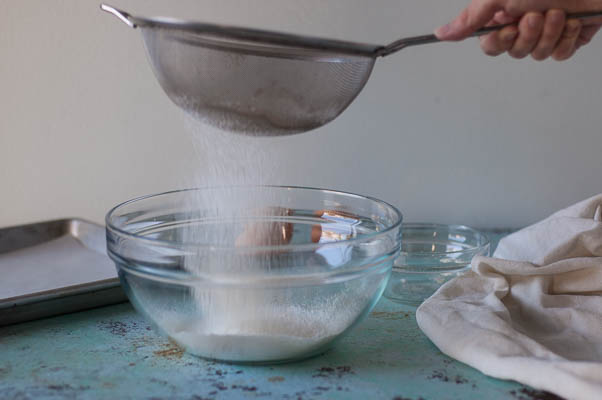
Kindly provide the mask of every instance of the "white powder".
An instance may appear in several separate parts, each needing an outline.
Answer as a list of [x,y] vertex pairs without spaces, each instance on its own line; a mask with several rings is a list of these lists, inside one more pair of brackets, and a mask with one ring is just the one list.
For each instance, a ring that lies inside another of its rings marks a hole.
[[[196,305],[202,309],[201,318],[190,318],[168,312],[163,315],[156,315],[167,334],[194,354],[210,358],[242,362],[258,362],[282,361],[307,356],[325,350],[335,338],[344,332],[367,308],[369,300],[365,297],[356,293],[370,292],[381,279],[372,282],[355,280],[342,286],[348,289],[339,291],[329,296],[321,295],[317,288],[295,288],[293,293],[276,289],[246,288],[235,289],[229,288],[218,289],[199,286],[195,292]],[[283,304],[287,296],[291,299],[297,296],[314,298],[313,302],[303,302],[303,304]]]
[[[301,357],[320,350],[326,346],[354,320],[358,311],[348,306],[348,313],[335,312],[337,300],[331,299],[316,305],[312,297],[320,297],[318,292],[302,289],[287,289],[285,285],[277,289],[269,286],[261,288],[247,287],[239,289],[234,283],[246,284],[245,276],[252,278],[283,266],[273,265],[273,258],[269,256],[242,256],[226,252],[209,253],[202,249],[185,257],[184,268],[194,274],[229,283],[229,286],[209,285],[192,286],[194,316],[184,319],[180,314],[170,313],[164,316],[154,315],[167,334],[194,354],[216,359],[236,361],[275,361]],[[249,222],[249,218],[258,215],[287,216],[287,210],[282,208],[265,208],[275,203],[274,195],[268,190],[245,189],[244,196],[234,187],[242,185],[263,185],[271,183],[279,167],[273,154],[273,139],[251,137],[219,131],[190,118],[189,125],[199,164],[190,168],[198,173],[191,177],[191,181],[183,182],[187,187],[211,187],[216,189],[197,192],[189,199],[191,211],[202,207],[204,223],[192,224],[181,233],[181,240],[190,243],[203,243],[221,247],[278,244],[286,233],[287,225],[283,223],[265,223]]]
[[306,356],[323,350],[350,324],[349,317],[354,318],[349,314],[344,318],[334,318],[327,310],[317,313],[307,310],[303,310],[294,306],[270,306],[266,308],[264,303],[260,305],[261,296],[256,297],[250,296],[250,305],[264,308],[264,317],[250,316],[231,308],[229,314],[214,313],[206,320],[198,322],[186,322],[176,323],[170,321],[170,336],[183,345],[192,353],[211,358],[243,362],[256,361],[281,361]]
[[[373,295],[382,283],[382,276],[333,283],[329,285],[311,285],[292,287],[285,268],[293,263],[298,266],[326,265],[347,260],[347,249],[343,247],[330,249],[337,254],[315,253],[286,254],[278,253],[241,254],[234,251],[208,251],[204,246],[184,257],[183,267],[203,280],[191,285],[192,304],[185,304],[187,310],[165,311],[164,315],[153,314],[167,334],[194,354],[220,360],[258,362],[280,361],[303,357],[326,349],[333,339],[345,331],[367,308]],[[236,186],[261,185],[273,183],[282,167],[274,155],[274,139],[243,136],[215,130],[191,118],[189,122],[199,163],[190,169],[197,172],[185,185],[191,187],[210,187],[214,189],[191,192],[189,203],[192,220],[200,218],[194,211],[201,209],[200,222],[190,224],[181,233],[181,240],[188,243],[200,243],[219,248],[236,248],[263,245],[277,245],[287,241],[293,226],[288,220],[290,210],[280,206],[281,200],[274,190],[246,188],[241,192]],[[276,222],[257,222],[256,216],[273,218]],[[272,279],[268,285],[260,279],[268,276]],[[282,275],[279,282],[273,280]]]
[[222,333],[208,334],[192,331],[183,331],[172,336],[179,342],[186,345],[187,349],[194,354],[198,354],[209,358],[242,362],[251,362],[259,360],[263,362],[280,361],[304,357],[317,352],[334,339],[336,335],[321,337],[299,337],[283,335],[275,335],[266,331],[255,334],[236,333],[232,334]]

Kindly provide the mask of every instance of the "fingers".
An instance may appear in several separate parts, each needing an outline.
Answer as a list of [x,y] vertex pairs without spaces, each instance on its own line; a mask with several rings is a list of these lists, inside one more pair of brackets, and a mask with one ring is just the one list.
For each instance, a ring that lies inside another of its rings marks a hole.
[[508,26],[498,32],[494,32],[480,38],[481,48],[485,54],[492,56],[497,56],[510,50],[512,47],[518,35],[518,28],[515,26]]
[[544,60],[551,56],[564,31],[565,23],[565,13],[561,10],[549,10],[546,15],[542,34],[537,44],[531,54],[534,59],[539,61]]
[[[523,58],[530,54],[536,60],[542,60],[551,57],[559,61],[569,59],[581,45],[587,44],[600,29],[600,25],[589,25],[582,28],[582,23],[578,20],[567,20],[564,11],[557,9],[546,11],[546,15],[536,12],[529,12],[522,17],[517,26],[512,25],[504,28],[498,32],[493,32],[480,39],[482,49],[487,55],[496,56],[506,52],[512,57],[519,59]],[[502,12],[497,12],[488,25],[499,24],[501,20],[507,20],[512,18]]]
[[519,23],[519,34],[511,49],[508,52],[511,57],[519,59],[523,58],[530,54],[536,46],[542,34],[544,23],[544,18],[542,14],[534,12],[530,12],[523,17]]
[[[518,34],[518,30],[517,26],[512,25],[507,27],[506,27],[497,32],[493,32],[489,34],[479,37],[481,47],[484,53],[491,56],[496,56],[506,52],[511,48]],[[498,11],[487,25],[488,26],[506,24],[514,22],[514,18],[513,18],[503,11]]]
[[468,7],[461,12],[452,22],[439,28],[435,31],[435,35],[442,40],[461,40],[468,37],[477,30],[487,24],[494,16],[497,12],[503,9],[501,0],[473,0]]
[[558,61],[565,60],[569,58],[575,53],[577,46],[577,40],[579,36],[581,29],[581,25],[580,21],[572,19],[567,21],[564,30],[560,39],[557,45],[552,54],[552,58]]
[[589,43],[600,29],[602,25],[591,25],[587,26],[582,26],[582,27],[581,31],[577,40],[577,48],[578,48]]
[[513,17],[505,11],[502,10],[495,13],[493,20],[491,21],[491,25],[502,25],[511,23],[516,21],[517,19]]

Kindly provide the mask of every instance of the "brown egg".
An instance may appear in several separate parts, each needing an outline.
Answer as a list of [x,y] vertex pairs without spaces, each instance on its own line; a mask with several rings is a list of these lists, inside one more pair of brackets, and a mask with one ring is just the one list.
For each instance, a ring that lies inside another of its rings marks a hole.
[[338,217],[339,218],[353,219],[358,220],[359,218],[358,216],[351,213],[345,211],[335,210],[329,210],[323,209],[321,210],[316,210],[314,213],[315,216],[328,218],[329,217],[334,218]]
[[[235,247],[254,247],[275,246],[288,244],[292,238],[293,230],[293,225],[289,222],[284,222],[276,221],[274,222],[250,222],[244,227],[242,232],[237,238],[235,242]],[[264,216],[287,216],[291,215],[291,211],[287,209],[278,207],[272,207],[253,212],[253,215]]]
[[312,226],[311,235],[311,241],[314,243],[318,243],[320,240],[322,236],[322,226],[318,224],[316,224]]

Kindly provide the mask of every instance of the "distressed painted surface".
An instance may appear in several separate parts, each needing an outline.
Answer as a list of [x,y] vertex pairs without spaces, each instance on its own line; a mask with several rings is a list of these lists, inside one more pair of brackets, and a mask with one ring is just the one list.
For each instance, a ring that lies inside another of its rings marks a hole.
[[302,362],[273,366],[236,366],[207,361],[187,354],[158,334],[129,305],[125,304],[7,327],[0,329],[0,399],[86,399],[99,398],[186,399],[190,400],[256,398],[295,399],[383,399],[412,400],[425,399],[558,399],[550,394],[536,391],[518,384],[489,378],[469,367],[441,354],[421,332],[415,321],[415,309],[399,305],[383,299],[368,318],[327,354]]

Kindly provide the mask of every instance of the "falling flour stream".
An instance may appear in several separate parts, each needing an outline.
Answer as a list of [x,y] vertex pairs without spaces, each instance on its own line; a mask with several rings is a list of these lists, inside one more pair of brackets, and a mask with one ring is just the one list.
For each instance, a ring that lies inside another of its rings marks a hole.
[[[282,304],[282,293],[261,286],[225,287],[214,284],[192,288],[194,302],[204,314],[200,320],[174,320],[172,316],[154,316],[162,319],[168,335],[193,353],[211,358],[241,361],[268,360],[281,360],[299,357],[318,351],[349,326],[361,311],[362,299],[354,299],[347,294],[332,296],[316,307],[315,303],[305,307],[295,304]],[[284,227],[270,223],[248,225],[244,220],[259,210],[278,216],[287,215],[284,209],[266,209],[266,204],[274,204],[269,191],[249,189],[248,195],[243,197],[234,195],[229,188],[242,185],[266,185],[276,178],[275,173],[279,167],[271,155],[263,139],[219,131],[188,117],[188,124],[198,163],[188,181],[182,183],[189,187],[220,187],[209,195],[203,190],[191,199],[191,210],[201,204],[206,216],[221,223],[191,224],[182,234],[181,240],[190,243],[203,243],[218,247],[277,244]],[[279,266],[273,264],[271,257],[243,257],[220,252],[208,259],[205,252],[202,259],[193,253],[185,258],[184,268],[193,274],[214,277],[215,281],[233,279],[243,284],[246,276],[257,276]]]

